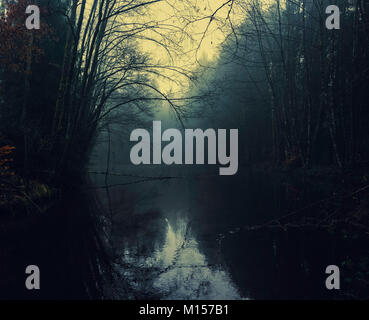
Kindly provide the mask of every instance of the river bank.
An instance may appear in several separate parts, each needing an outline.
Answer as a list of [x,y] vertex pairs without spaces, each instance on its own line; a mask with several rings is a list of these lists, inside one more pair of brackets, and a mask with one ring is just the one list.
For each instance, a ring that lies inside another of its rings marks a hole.
[[[110,260],[108,256],[108,247],[102,238],[102,214],[93,196],[82,189],[73,189],[56,192],[52,197],[33,198],[34,203],[34,210],[22,208],[18,206],[8,210],[8,216],[2,211],[0,242],[1,269],[0,286],[0,298],[5,299],[100,299],[104,297],[103,280],[111,278],[111,271],[109,270]],[[27,290],[25,286],[26,275],[25,270],[28,265],[36,265],[40,268],[41,290]],[[35,206],[46,209],[41,211],[36,210]]]

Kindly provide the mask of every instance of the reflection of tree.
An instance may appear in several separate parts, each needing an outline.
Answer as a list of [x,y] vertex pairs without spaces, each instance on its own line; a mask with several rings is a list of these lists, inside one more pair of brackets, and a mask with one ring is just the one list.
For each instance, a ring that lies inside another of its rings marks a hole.
[[210,299],[223,298],[230,299],[239,297],[237,291],[227,273],[218,265],[214,265],[207,263],[206,258],[199,250],[197,241],[192,237],[189,223],[180,220],[177,224],[177,228],[173,229],[168,220],[166,238],[162,247],[156,251],[145,256],[141,256],[139,248],[135,251],[128,257],[123,258],[118,262],[119,268],[128,281],[127,291],[122,295],[126,296],[130,294],[139,299],[155,298],[160,299],[197,299],[206,298]]

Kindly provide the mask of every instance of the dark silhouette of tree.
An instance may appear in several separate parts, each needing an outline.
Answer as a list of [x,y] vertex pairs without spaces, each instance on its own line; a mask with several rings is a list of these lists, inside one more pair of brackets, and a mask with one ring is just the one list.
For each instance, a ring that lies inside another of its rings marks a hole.
[[[230,108],[242,115],[237,123],[244,128],[245,150],[254,161],[271,160],[278,164],[284,163],[288,166],[334,165],[341,168],[367,163],[369,159],[368,146],[369,139],[366,121],[368,113],[365,107],[367,96],[365,85],[368,81],[368,15],[368,6],[365,1],[336,1],[341,11],[341,30],[328,30],[325,25],[325,10],[330,1],[274,1],[267,5],[260,0],[253,0],[234,3],[242,13],[245,22],[236,28],[229,29],[230,35],[223,46],[220,58],[210,78],[210,86],[214,94],[221,98],[215,102],[218,111],[223,110],[226,114]],[[270,138],[261,137],[261,131]],[[241,99],[235,100],[235,95]]]

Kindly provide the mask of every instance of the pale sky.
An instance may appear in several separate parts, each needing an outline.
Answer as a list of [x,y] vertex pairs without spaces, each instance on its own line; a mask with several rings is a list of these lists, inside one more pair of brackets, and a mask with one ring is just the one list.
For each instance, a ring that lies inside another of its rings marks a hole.
[[[242,22],[245,14],[240,14],[240,6],[245,5],[246,0],[235,0],[231,8],[229,0],[163,0],[154,4],[146,5],[141,13],[135,13],[130,15],[124,14],[118,17],[123,24],[138,23],[157,27],[138,34],[139,37],[147,39],[138,39],[139,48],[150,56],[154,65],[168,65],[176,67],[182,67],[186,70],[195,70],[199,66],[198,62],[205,63],[210,66],[216,61],[219,53],[219,45],[224,41],[226,36],[230,34],[229,20],[235,28]],[[174,82],[162,77],[155,77],[156,84],[163,93],[185,94],[190,81],[182,76],[173,72],[163,71],[165,76],[176,78]],[[210,16],[216,11],[215,18],[209,26]],[[171,49],[166,51],[157,41]],[[275,0],[260,0],[265,4]],[[227,17],[229,17],[227,24],[223,23]],[[88,5],[92,5],[92,0],[88,0]],[[131,2],[122,0],[121,4]],[[163,43],[163,37],[168,43]],[[151,38],[156,41],[146,40]]]
[[[220,21],[213,20],[204,37],[203,36],[209,22],[209,18],[204,18],[210,15],[227,0],[189,0],[185,1],[171,0],[167,0],[148,6],[148,13],[150,14],[137,18],[143,21],[159,21],[165,24],[170,24],[171,28],[161,30],[165,36],[171,37],[174,43],[180,47],[181,51],[186,52],[186,54],[176,56],[172,56],[173,60],[165,50],[153,42],[142,40],[140,44],[141,49],[149,54],[154,61],[159,61],[179,67],[183,67],[190,70],[194,70],[198,65],[197,61],[203,61],[204,57],[209,62],[213,61],[217,58],[219,45],[225,40],[225,34],[220,29]],[[165,93],[182,89],[188,83],[185,79],[177,76],[177,80],[181,80],[182,84],[180,85],[164,79],[158,80],[158,84]],[[217,12],[216,18],[223,19],[227,17],[230,7],[227,5]],[[237,22],[235,16],[235,8],[232,8],[231,19],[236,26]],[[185,30],[186,22],[185,19],[195,20],[200,19],[199,21],[190,23]],[[184,30],[191,36],[184,35],[183,32],[172,32],[177,28],[182,31]],[[160,36],[150,33],[150,35],[159,40]],[[202,38],[201,47],[199,44]]]

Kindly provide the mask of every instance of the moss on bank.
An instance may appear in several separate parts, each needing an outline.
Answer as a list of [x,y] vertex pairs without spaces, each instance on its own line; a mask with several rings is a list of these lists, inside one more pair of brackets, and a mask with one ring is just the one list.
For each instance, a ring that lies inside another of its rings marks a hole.
[[0,196],[0,224],[10,220],[16,220],[26,216],[39,213],[43,213],[49,209],[54,203],[60,199],[60,190],[52,187],[40,181],[34,180],[29,181],[26,186],[19,177],[12,177],[10,178],[0,180],[0,187],[1,191]]

